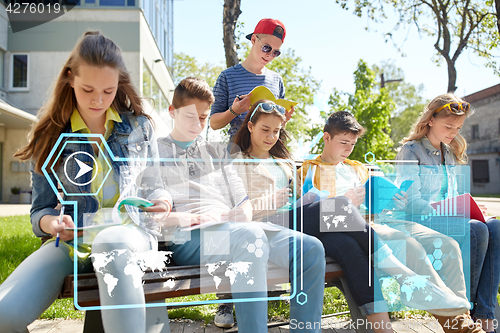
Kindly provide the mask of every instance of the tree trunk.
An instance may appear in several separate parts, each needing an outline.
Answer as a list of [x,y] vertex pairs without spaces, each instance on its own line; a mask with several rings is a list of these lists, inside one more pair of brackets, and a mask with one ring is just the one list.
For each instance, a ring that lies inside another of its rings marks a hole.
[[239,63],[237,52],[235,33],[235,29],[238,18],[241,13],[240,6],[242,0],[225,0],[224,4],[223,15],[223,39],[225,51],[226,65],[228,68],[233,66]]
[[455,67],[455,62],[451,60],[447,60],[448,74],[448,87],[447,92],[449,92],[453,93],[456,91],[457,87],[456,88],[457,71]]
[[500,35],[500,0],[495,0],[496,9],[497,23],[497,27]]

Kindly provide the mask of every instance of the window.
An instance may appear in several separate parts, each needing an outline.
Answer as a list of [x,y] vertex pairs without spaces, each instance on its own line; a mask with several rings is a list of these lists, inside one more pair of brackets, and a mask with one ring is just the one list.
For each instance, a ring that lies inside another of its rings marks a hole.
[[17,89],[28,89],[28,54],[12,54],[12,88]]
[[5,61],[4,63],[5,52],[1,50],[0,51],[0,87],[2,88],[6,87],[4,85],[4,67]]
[[489,167],[488,160],[473,160],[472,163],[472,168],[473,182],[476,183],[488,183],[489,181]]
[[472,125],[472,139],[479,139],[479,125]]

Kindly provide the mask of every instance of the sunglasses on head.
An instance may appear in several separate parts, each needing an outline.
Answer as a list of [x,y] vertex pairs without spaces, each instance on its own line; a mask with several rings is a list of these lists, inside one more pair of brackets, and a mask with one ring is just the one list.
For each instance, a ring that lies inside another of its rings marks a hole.
[[470,108],[470,104],[468,102],[456,103],[458,102],[453,102],[444,105],[436,110],[434,113],[437,113],[444,109],[448,109],[448,111],[455,114],[460,113],[460,111],[463,111],[464,113],[468,112]]
[[259,103],[252,113],[250,118],[249,121],[251,121],[257,110],[258,109],[260,108],[263,112],[269,113],[273,111],[273,109],[275,109],[282,114],[285,114],[286,110],[284,107],[279,105],[266,102],[261,102],[263,103]]
[[270,53],[272,50],[272,56],[274,57],[278,57],[281,53],[281,51],[279,50],[273,50],[271,46],[269,45],[263,45],[258,36],[259,35],[255,35],[260,44],[261,44],[262,48],[262,52],[266,53]]

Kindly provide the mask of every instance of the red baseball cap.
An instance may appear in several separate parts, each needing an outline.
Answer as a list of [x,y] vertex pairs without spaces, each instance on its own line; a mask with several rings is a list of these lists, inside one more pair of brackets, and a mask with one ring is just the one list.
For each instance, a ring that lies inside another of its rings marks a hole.
[[247,35],[246,37],[249,41],[253,34],[266,34],[273,35],[279,38],[283,43],[286,35],[286,30],[284,25],[281,21],[273,19],[267,18],[259,21],[259,22],[255,28],[253,33]]

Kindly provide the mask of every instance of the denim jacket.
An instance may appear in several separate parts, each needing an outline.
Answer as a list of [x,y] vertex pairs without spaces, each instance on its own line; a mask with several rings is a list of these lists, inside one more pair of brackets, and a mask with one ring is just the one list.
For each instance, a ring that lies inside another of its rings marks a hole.
[[[405,180],[412,180],[413,183],[407,192],[408,196],[408,202],[406,208],[407,213],[418,215],[430,214],[434,210],[430,204],[435,202],[441,189],[444,174],[441,159],[441,152],[433,146],[427,137],[421,139],[406,142],[398,153],[396,159],[401,162],[397,162],[397,182],[399,186]],[[453,197],[463,192],[464,182],[460,181],[463,177],[457,177],[457,161],[455,156],[448,145],[442,143],[442,147],[447,175],[448,184],[447,197]]]
[[[142,116],[138,116],[120,114],[122,122],[115,122],[113,131],[106,143],[114,157],[110,157],[106,149],[102,150],[113,169],[114,180],[120,185],[120,193],[125,188],[129,189],[126,195],[137,195],[151,199],[169,195],[167,191],[163,191],[155,179],[148,187],[138,186],[127,186],[126,182],[137,181],[141,169],[144,174],[146,158],[153,158],[158,156],[156,143],[154,137],[154,132],[148,119]],[[92,171],[78,177],[78,183],[86,185],[78,185],[71,183],[67,178],[75,180],[80,169],[74,158],[67,160],[73,153],[80,152],[84,154],[78,154],[78,160],[92,167],[94,162],[90,156],[94,156],[93,146],[85,136],[73,136],[69,135],[60,142],[55,153],[60,155],[57,159],[62,161],[55,173],[51,169],[51,164],[47,165],[46,169],[53,185],[64,188],[62,194],[65,201],[75,201],[77,205],[65,204],[65,214],[70,216],[78,222],[78,226],[82,226],[83,214],[96,212],[100,208],[99,203],[95,195],[90,195]],[[38,237],[50,236],[40,229],[40,219],[46,215],[59,215],[59,211],[55,209],[58,204],[60,196],[54,190],[45,176],[34,171],[34,161],[32,161],[30,170],[33,196],[30,214],[33,231]],[[63,133],[72,133],[70,122]],[[143,194],[142,189],[149,190],[148,195]],[[126,207],[128,211],[134,208]],[[147,172],[151,175],[155,172]]]

